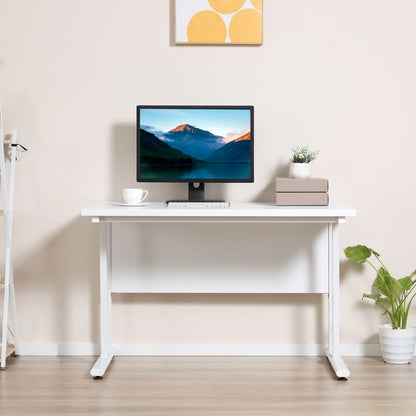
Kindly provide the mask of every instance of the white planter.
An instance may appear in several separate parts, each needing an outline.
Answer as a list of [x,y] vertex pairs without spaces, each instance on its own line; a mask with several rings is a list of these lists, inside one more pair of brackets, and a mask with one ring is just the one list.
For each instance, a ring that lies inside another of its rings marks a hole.
[[311,174],[311,168],[310,163],[294,163],[292,162],[290,166],[290,177],[295,178],[301,179],[305,178],[309,178]]
[[379,330],[380,346],[383,359],[386,363],[399,364],[406,364],[410,363],[413,357],[414,353],[416,338],[416,328],[396,329],[392,328],[391,324],[379,325]]

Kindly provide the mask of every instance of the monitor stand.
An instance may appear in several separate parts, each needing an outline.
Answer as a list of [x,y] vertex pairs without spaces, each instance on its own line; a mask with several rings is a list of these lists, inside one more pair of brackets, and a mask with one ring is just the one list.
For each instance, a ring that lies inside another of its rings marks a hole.
[[201,183],[195,182],[196,183],[191,182],[189,183],[188,184],[188,200],[172,200],[166,201],[166,203],[173,202],[226,202],[222,200],[205,200],[204,183],[202,181]]

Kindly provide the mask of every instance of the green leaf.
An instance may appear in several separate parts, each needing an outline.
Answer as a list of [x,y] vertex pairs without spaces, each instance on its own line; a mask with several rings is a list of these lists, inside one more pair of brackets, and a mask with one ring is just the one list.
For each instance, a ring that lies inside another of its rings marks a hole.
[[381,296],[380,294],[365,294],[365,292],[362,296],[362,298],[369,298],[374,300],[378,300]]
[[411,276],[407,276],[398,280],[401,286],[401,289],[404,291],[410,290],[413,284],[413,282]]
[[403,290],[401,284],[398,280],[391,276],[387,269],[381,266],[378,272],[376,281],[374,285],[381,293],[392,299],[394,298],[394,294],[400,295]]
[[402,287],[399,281],[393,277],[390,276],[390,284],[394,293],[395,293],[398,295],[400,295],[402,292]]
[[345,254],[347,258],[357,263],[363,263],[371,256],[372,252],[372,250],[365,246],[361,245],[356,245],[358,246],[353,246],[347,247],[344,251]]
[[394,292],[394,286],[391,280],[392,279],[393,279],[390,274],[384,267],[380,267],[378,271],[376,281],[374,285],[380,292],[382,294],[388,297],[392,297],[392,296]]
[[370,248],[369,248],[372,253],[377,257],[378,257],[382,256],[377,252],[374,250]]

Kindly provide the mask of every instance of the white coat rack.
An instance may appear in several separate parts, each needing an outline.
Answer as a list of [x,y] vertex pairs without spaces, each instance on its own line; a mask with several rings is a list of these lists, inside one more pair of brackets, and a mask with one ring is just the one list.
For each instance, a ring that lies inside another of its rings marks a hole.
[[[17,142],[17,132],[13,132],[10,140],[5,140],[3,130],[0,129],[0,178],[1,194],[3,209],[0,214],[4,216],[4,242],[5,246],[4,265],[4,279],[0,280],[0,289],[3,293],[2,325],[1,332],[1,341],[0,368],[5,370],[6,364],[6,358],[12,355],[19,355],[18,333],[17,322],[15,294],[12,260],[12,248],[11,250],[12,234],[13,204],[16,160]],[[7,181],[5,148],[8,148],[10,145],[10,154],[9,181]],[[8,342],[10,332],[12,341]],[[11,324],[9,325],[9,311]]]

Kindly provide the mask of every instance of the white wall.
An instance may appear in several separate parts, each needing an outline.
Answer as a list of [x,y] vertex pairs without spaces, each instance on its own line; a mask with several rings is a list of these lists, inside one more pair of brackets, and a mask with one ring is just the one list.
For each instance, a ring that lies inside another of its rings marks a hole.
[[[286,173],[290,147],[302,142],[322,151],[313,166],[314,176],[330,178],[331,200],[357,207],[358,216],[342,226],[341,247],[364,242],[382,253],[387,264],[400,277],[415,268],[416,202],[416,180],[414,156],[416,152],[416,57],[414,51],[416,3],[412,0],[322,0],[264,1],[264,45],[259,47],[172,46],[173,3],[166,0],[143,1],[133,0],[0,0],[0,90],[6,130],[16,127],[30,152],[19,157],[16,187],[14,242],[18,311],[22,343],[89,343],[98,341],[98,227],[79,217],[81,208],[93,202],[119,199],[121,187],[135,186],[135,105],[141,104],[253,104],[255,108],[255,184],[209,185],[208,195],[236,201],[273,200],[273,177]],[[140,343],[255,343],[320,344],[323,340],[325,297],[318,295],[116,295],[114,311],[114,341]],[[360,301],[362,292],[369,289],[373,276],[370,270],[341,264],[342,344],[376,343],[376,325],[381,319],[376,309]],[[185,196],[185,185],[147,184],[153,201]]]

